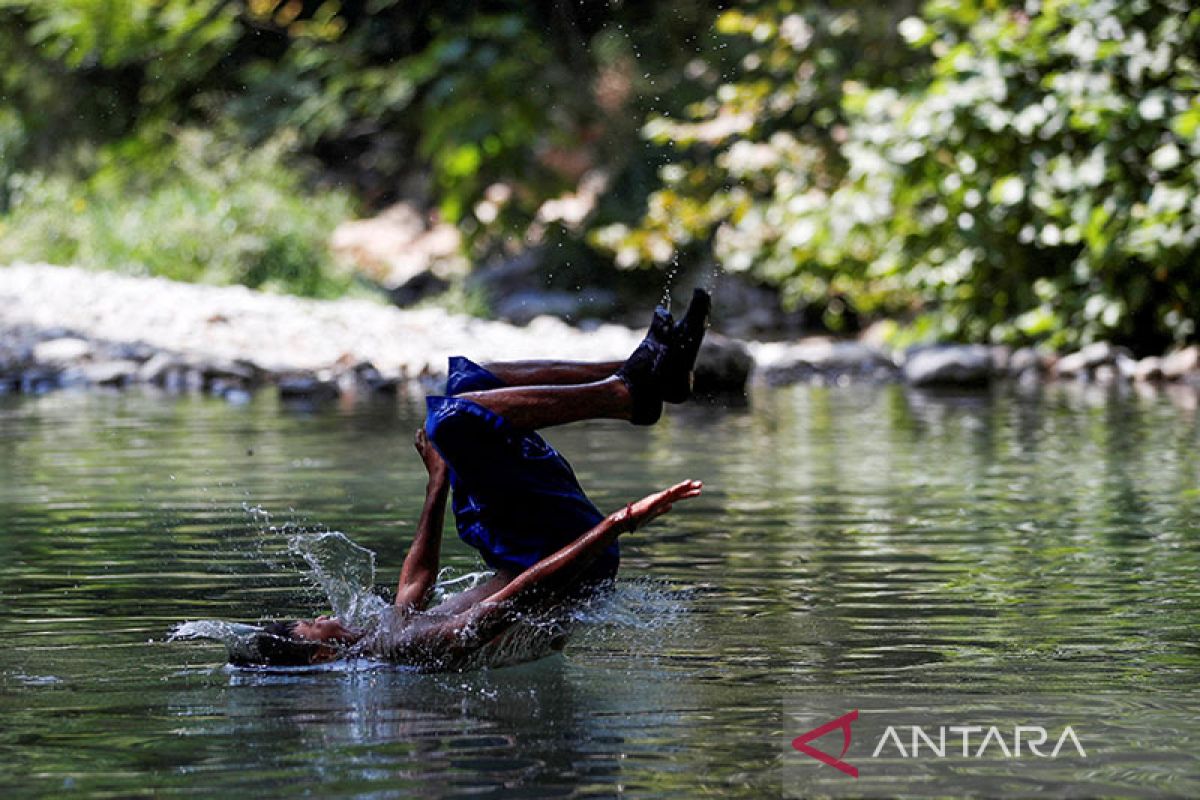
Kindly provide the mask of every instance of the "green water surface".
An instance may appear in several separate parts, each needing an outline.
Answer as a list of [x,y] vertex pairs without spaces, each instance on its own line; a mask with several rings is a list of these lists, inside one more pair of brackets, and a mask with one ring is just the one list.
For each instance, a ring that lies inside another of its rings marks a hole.
[[[209,398],[63,392],[35,398],[0,397],[0,782],[4,796],[429,796],[781,796],[792,731],[781,710],[806,692],[1103,693],[1140,700],[1199,688],[1200,455],[1195,392],[1151,396],[1064,385],[1026,396],[1010,391],[928,396],[898,386],[762,389],[745,408],[682,406],[651,430],[600,421],[547,432],[604,511],[686,477],[705,480],[706,494],[625,541],[619,596],[558,655],[518,667],[446,676],[374,668],[276,676],[229,670],[218,643],[166,641],[174,624],[204,618],[250,621],[326,610],[282,542],[295,527],[338,530],[377,554],[381,591],[397,574],[423,498],[424,476],[410,444],[421,406],[409,400],[307,409],[283,406],[266,392],[244,406]],[[1101,793],[1193,794],[1200,785],[1196,774],[1157,774],[1130,769],[1107,777]],[[479,567],[473,552],[450,537],[443,560],[462,573]],[[1066,791],[1087,777],[1065,772],[1046,792]]]

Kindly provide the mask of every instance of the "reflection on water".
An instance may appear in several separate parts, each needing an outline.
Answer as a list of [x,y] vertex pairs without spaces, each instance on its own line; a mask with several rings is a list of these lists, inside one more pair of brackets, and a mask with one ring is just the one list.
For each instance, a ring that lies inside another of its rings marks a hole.
[[[565,653],[517,667],[448,675],[420,675],[374,665],[283,675],[229,670],[220,644],[164,641],[172,627],[186,620],[256,621],[331,610],[319,567],[295,541],[334,544],[324,533],[341,530],[364,549],[356,579],[387,596],[419,513],[425,476],[410,446],[418,406],[369,405],[300,412],[264,396],[243,407],[208,399],[63,393],[37,398],[0,398],[0,594],[7,608],[0,618],[0,784],[22,793],[166,794],[204,788],[280,794],[306,787],[319,796],[500,794],[779,795],[786,741],[783,702],[805,692],[1105,693],[1130,698],[1127,724],[1150,718],[1156,694],[1198,688],[1200,464],[1194,391],[1163,398],[1064,385],[1038,394],[930,395],[892,386],[764,391],[744,410],[684,406],[652,430],[600,422],[549,432],[605,510],[687,476],[705,480],[706,495],[624,542],[623,584],[612,605],[589,609]],[[460,576],[480,568],[470,550],[448,538],[443,559]],[[1120,795],[1146,783],[1133,768],[1101,790]],[[1195,774],[1165,784],[1184,796],[1199,788]],[[352,614],[370,612],[349,595],[332,602]]]

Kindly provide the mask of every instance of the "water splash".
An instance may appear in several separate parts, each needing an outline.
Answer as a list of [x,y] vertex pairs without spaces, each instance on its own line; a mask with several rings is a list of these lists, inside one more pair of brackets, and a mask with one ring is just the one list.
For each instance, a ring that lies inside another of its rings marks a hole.
[[[654,652],[664,632],[678,624],[686,603],[685,596],[649,579],[621,582],[608,591],[526,615],[501,636],[451,668],[459,670],[504,666],[536,660],[563,649],[569,637],[588,628],[588,641],[632,652]],[[350,658],[337,662],[336,670],[354,671],[379,668],[388,640],[400,635],[408,623],[393,613],[393,606],[375,593],[376,554],[338,531],[306,530],[289,523],[277,528],[266,509],[247,506],[246,511],[259,528],[264,551],[280,549],[291,558],[269,559],[275,569],[296,569],[300,561],[302,574],[321,592],[334,615],[350,626],[372,632]],[[261,626],[212,619],[183,622],[172,629],[167,641],[206,639],[223,643],[232,663],[257,661],[256,642]],[[461,572],[449,566],[440,571],[431,597],[434,606],[482,584],[495,574],[490,571]],[[297,668],[279,668],[292,673]],[[283,538],[282,546],[272,544]]]
[[711,268],[706,278],[705,287],[710,293],[715,295],[719,280],[726,274],[723,265],[718,261],[714,260]]
[[675,280],[679,272],[678,255],[676,254],[673,259],[671,266],[664,276],[664,285],[659,304],[666,308],[670,309],[672,301],[672,297]]
[[618,651],[628,656],[640,658],[655,655],[662,650],[666,639],[680,633],[687,625],[688,595],[650,577],[615,583],[608,590],[525,616],[503,635],[472,655],[459,669],[494,668],[535,661],[563,650],[570,642]]
[[467,572],[461,575],[457,574],[458,570],[453,567],[444,567],[439,571],[432,594],[431,605],[439,604],[457,595],[474,588],[495,575],[494,571],[487,570]]
[[374,552],[355,543],[340,532],[330,532],[292,534],[288,539],[288,551],[301,558],[307,566],[306,575],[324,594],[335,616],[352,627],[367,628],[390,606],[373,592],[376,570]]
[[185,622],[177,625],[169,632],[168,642],[199,639],[217,641],[224,645],[230,662],[245,662],[251,660],[256,656],[255,637],[261,630],[259,626],[220,620],[198,620]]
[[686,612],[690,604],[692,591],[677,589],[662,581],[646,576],[618,582],[613,591],[575,602],[570,607],[571,616],[577,623],[599,628],[603,626],[623,631],[663,631],[677,628],[688,620]]

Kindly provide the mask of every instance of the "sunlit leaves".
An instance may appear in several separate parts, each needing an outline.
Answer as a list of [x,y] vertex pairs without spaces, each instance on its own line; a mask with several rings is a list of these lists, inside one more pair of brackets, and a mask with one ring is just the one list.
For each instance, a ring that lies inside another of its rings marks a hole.
[[[835,290],[863,309],[921,307],[934,321],[919,327],[933,336],[1048,341],[1061,345],[1114,336],[1135,340],[1179,339],[1192,335],[1199,310],[1189,286],[1200,280],[1200,65],[1200,15],[1176,1],[1054,0],[1016,4],[933,0],[917,16],[898,20],[896,34],[931,63],[904,83],[878,69],[852,77],[837,68],[845,42],[828,18],[815,18],[811,40],[798,50],[783,40],[779,2],[724,14],[720,29],[749,47],[752,64],[776,64],[780,53],[792,53],[792,71],[747,70],[744,79],[723,84],[694,121],[658,123],[650,133],[682,150],[670,191],[693,194],[714,253],[733,269],[747,270],[784,287],[791,296],[816,303]],[[817,108],[797,99],[801,90],[839,110],[825,137],[805,133],[803,122],[783,138],[780,124],[814,118]],[[650,212],[642,227],[671,236],[670,219]],[[626,263],[639,238],[635,230],[624,242]],[[692,224],[688,241],[700,239]]]
[[77,67],[92,63],[109,68],[151,57],[169,59],[173,68],[194,72],[186,61],[227,43],[233,33],[237,10],[234,4],[221,0],[111,0],[2,0],[0,9],[19,12],[31,19],[30,39],[53,57],[61,58],[70,66]]

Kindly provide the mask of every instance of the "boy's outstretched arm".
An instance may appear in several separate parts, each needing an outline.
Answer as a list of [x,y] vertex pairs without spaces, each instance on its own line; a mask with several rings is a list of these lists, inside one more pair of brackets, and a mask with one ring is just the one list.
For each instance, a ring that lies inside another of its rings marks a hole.
[[675,502],[699,496],[702,489],[701,481],[689,480],[650,495],[608,516],[590,531],[563,548],[530,567],[497,592],[447,623],[445,632],[457,635],[468,633],[475,642],[489,640],[509,625],[539,597],[571,585],[586,569],[620,534],[630,532],[669,511]]
[[426,496],[415,536],[402,568],[394,605],[415,610],[423,609],[437,577],[440,558],[440,550],[449,486],[448,468],[441,456],[427,439],[424,429],[418,429],[414,445],[425,464],[428,474]]

